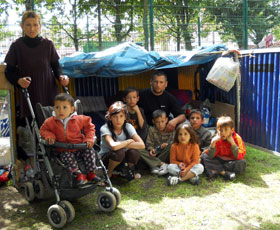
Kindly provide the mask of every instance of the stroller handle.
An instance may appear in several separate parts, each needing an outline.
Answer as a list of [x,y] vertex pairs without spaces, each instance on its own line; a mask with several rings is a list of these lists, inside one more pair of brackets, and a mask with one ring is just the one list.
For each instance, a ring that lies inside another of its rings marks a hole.
[[52,145],[49,144],[45,139],[41,138],[40,141],[40,143],[44,144],[44,145],[58,148],[73,149],[80,149],[84,150],[87,149],[87,145],[86,143],[76,144],[68,143],[56,142]]

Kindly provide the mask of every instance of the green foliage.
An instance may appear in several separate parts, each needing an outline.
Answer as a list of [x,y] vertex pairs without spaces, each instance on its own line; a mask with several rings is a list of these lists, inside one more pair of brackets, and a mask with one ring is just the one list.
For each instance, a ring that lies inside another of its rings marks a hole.
[[[45,7],[53,14],[52,19],[52,24],[48,24],[47,26],[54,34],[59,30],[64,31],[74,44],[76,51],[79,49],[79,41],[80,41],[86,38],[86,34],[84,32],[84,28],[79,27],[84,25],[83,21],[85,17],[86,12],[89,10],[88,6],[84,1],[78,0],[73,1],[69,0],[68,4],[61,0],[55,0],[57,1],[50,0],[46,0]],[[62,45],[68,46],[68,43]],[[65,38],[61,38],[63,42]]]
[[[208,20],[216,24],[216,30],[221,32],[220,34],[225,41],[233,41],[238,43],[239,47],[243,47],[242,38],[243,32],[244,22],[242,18],[243,12],[243,1],[214,0],[216,1],[210,1],[208,6],[204,12]],[[249,36],[254,43],[254,44],[258,45],[261,40],[270,32],[272,28],[279,24],[279,18],[278,20],[279,10],[279,1],[272,0],[268,1],[262,1],[248,0],[248,32]]]
[[154,7],[155,27],[159,27],[157,36],[160,40],[163,36],[168,42],[172,36],[177,43],[177,49],[180,50],[180,44],[183,39],[185,46],[185,48],[191,51],[192,47],[191,43],[193,38],[193,33],[196,29],[197,18],[200,12],[200,7],[202,1],[195,0],[189,1],[191,0],[177,0],[173,1],[155,0],[154,3]]
[[103,15],[110,21],[114,29],[114,33],[113,34],[116,39],[118,43],[120,43],[128,36],[131,31],[133,31],[135,13],[134,12],[134,0],[103,0],[101,3],[102,11]]
[[[42,15],[43,23],[47,29],[42,31],[50,38],[55,41],[57,47],[66,46],[74,46],[76,50],[90,41],[97,41],[100,45],[105,41],[115,41],[118,43],[130,40],[145,43],[145,47],[148,48],[148,43],[151,38],[150,32],[150,9],[149,0],[45,0],[34,0],[35,10]],[[162,50],[167,50],[170,44],[176,42],[178,51],[183,47],[187,49],[192,49],[192,45],[196,42],[198,34],[198,20],[200,17],[200,29],[202,38],[207,38],[210,33],[217,32],[221,37],[224,42],[230,41],[238,44],[242,48],[242,43],[244,24],[242,17],[243,11],[243,0],[153,0],[154,30],[154,40],[157,45],[160,44]],[[272,32],[276,39],[280,38],[279,14],[280,4],[278,0],[247,0],[248,4],[248,32],[250,40],[257,44],[266,36]],[[29,9],[32,1],[20,0],[9,0],[14,4],[10,4],[7,0],[0,0],[0,7],[1,25],[5,25],[6,13],[8,9],[16,11],[21,16],[23,9]],[[15,34],[4,29],[0,31],[0,40]],[[101,8],[98,13],[98,6]]]

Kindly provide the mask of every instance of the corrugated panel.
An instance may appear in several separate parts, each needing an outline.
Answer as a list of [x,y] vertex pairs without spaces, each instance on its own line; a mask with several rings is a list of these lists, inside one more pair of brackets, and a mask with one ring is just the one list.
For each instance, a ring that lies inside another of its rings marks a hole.
[[246,56],[242,58],[241,96],[241,108],[240,129],[240,133],[244,141],[256,145],[275,151],[280,152],[279,133],[280,100],[279,83],[280,85],[279,76],[279,53],[254,53],[254,57],[250,56]]
[[127,87],[132,86],[136,87],[138,89],[149,88],[150,86],[150,81],[153,71],[150,71],[146,72],[132,76],[119,77],[118,80],[119,90],[122,91],[126,89]]
[[[194,65],[192,66],[182,67],[178,68],[178,89],[189,90],[190,90],[193,92],[194,92],[195,89],[194,75],[196,70],[197,70],[198,65]],[[197,86],[199,90],[200,88],[199,75],[198,73]],[[195,99],[194,94],[194,93],[193,94],[193,99]]]
[[92,77],[89,77],[85,78],[76,78],[75,81],[76,96],[102,96],[106,97],[116,95],[118,92],[118,79],[116,78],[110,78]]
[[225,91],[218,88],[216,88],[215,93],[215,100],[226,103],[231,104],[237,106],[237,100],[236,83],[233,88],[228,92]]

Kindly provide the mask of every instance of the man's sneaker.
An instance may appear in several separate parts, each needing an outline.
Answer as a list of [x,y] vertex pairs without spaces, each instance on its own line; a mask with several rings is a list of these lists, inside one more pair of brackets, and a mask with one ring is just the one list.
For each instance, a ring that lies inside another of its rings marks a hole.
[[181,182],[180,178],[175,176],[169,176],[167,179],[167,184],[168,186],[175,185]]
[[168,164],[164,164],[160,166],[158,174],[160,176],[164,175],[168,173]]
[[198,185],[200,182],[199,176],[196,176],[192,177],[190,180],[189,178],[189,182],[193,185]]
[[87,179],[85,175],[81,173],[78,173],[77,176],[76,181],[77,179],[78,185],[81,185],[87,183]]
[[87,178],[88,181],[95,183],[99,182],[101,179],[100,177],[96,176],[97,175],[93,172],[89,172],[91,173],[88,173]]
[[226,171],[224,175],[224,177],[226,180],[233,181],[236,177],[235,173],[233,172]]
[[153,167],[151,170],[151,173],[154,174],[158,174],[159,172],[160,167],[156,166],[157,167]]

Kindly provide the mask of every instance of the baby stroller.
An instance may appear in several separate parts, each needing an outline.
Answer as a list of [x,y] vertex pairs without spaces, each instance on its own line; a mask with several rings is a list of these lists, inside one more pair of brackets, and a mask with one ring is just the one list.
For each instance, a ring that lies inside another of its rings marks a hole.
[[[78,186],[75,185],[75,180],[67,168],[55,154],[54,148],[81,149],[86,149],[86,144],[78,144],[60,143],[56,142],[53,146],[48,146],[47,142],[40,138],[39,130],[37,122],[42,123],[43,121],[36,120],[27,89],[23,89],[23,92],[27,100],[28,106],[30,110],[32,118],[31,124],[29,126],[35,143],[38,143],[34,147],[34,168],[33,173],[27,173],[21,181],[20,191],[22,191],[27,201],[31,202],[35,199],[42,199],[49,198],[54,196],[56,200],[56,204],[50,206],[47,212],[49,222],[53,227],[60,228],[64,227],[66,223],[72,222],[75,216],[75,211],[70,201],[74,200],[94,191],[99,186],[98,183],[89,183]],[[96,168],[96,174],[102,178],[102,182],[106,185],[105,191],[100,192],[97,197],[97,204],[102,211],[109,212],[113,211],[119,204],[121,200],[121,195],[117,188],[113,187],[107,174],[107,170],[95,150],[97,170]],[[39,117],[46,119],[53,107],[43,107],[40,105],[36,105],[36,112],[41,113]],[[81,170],[84,169],[82,162],[78,162]]]

